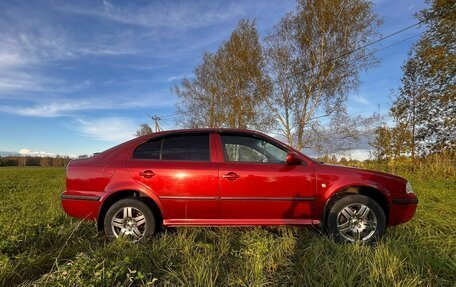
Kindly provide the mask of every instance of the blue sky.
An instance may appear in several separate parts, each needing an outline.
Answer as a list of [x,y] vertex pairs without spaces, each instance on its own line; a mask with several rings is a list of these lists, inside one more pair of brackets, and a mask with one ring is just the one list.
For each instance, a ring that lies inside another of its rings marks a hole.
[[[26,154],[42,153],[72,155],[88,154],[104,150],[132,137],[139,123],[148,122],[148,114],[167,115],[175,113],[176,96],[170,90],[184,77],[191,77],[194,67],[200,62],[204,51],[215,51],[220,43],[227,39],[241,18],[256,19],[260,36],[264,36],[283,15],[294,8],[295,1],[284,0],[252,1],[48,1],[0,1],[0,151],[19,152]],[[347,103],[349,112],[354,115],[368,115],[375,111],[386,113],[390,102],[391,91],[399,86],[401,74],[400,67],[405,60],[410,47],[419,37],[415,37],[391,48],[377,53],[380,65],[361,74],[361,84],[358,90],[350,95]],[[412,15],[426,6],[424,1],[398,0],[374,0],[374,10],[385,21],[379,32],[386,35],[416,22]],[[376,49],[420,33],[421,29],[412,29],[378,44]],[[175,128],[174,118],[169,117],[163,120],[163,127]]]

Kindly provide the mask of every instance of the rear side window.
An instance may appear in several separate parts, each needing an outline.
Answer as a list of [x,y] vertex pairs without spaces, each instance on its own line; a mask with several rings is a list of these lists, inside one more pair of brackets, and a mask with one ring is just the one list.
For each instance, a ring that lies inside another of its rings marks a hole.
[[161,144],[162,140],[163,139],[159,139],[151,141],[142,144],[135,149],[133,156],[133,158],[138,159],[152,159],[156,160],[160,159]]
[[179,135],[166,137],[163,144],[162,159],[165,160],[179,160],[202,161],[209,161],[210,154],[209,153],[209,134],[193,134],[191,135]]
[[209,134],[191,134],[189,135],[175,135],[153,140],[146,143],[142,144],[135,149],[133,156],[136,159],[170,160],[197,161],[210,161],[209,142]]

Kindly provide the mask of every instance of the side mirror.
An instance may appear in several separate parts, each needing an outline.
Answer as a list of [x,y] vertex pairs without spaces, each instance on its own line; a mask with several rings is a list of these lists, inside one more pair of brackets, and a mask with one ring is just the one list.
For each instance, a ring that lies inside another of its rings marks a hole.
[[301,162],[301,160],[296,153],[292,152],[291,152],[287,154],[286,159],[286,164],[289,165],[299,165]]

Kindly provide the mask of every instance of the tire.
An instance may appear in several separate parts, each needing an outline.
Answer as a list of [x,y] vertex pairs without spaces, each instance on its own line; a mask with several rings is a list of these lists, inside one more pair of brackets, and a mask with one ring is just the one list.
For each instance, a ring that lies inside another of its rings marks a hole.
[[153,235],[156,230],[156,219],[152,211],[145,203],[138,199],[129,197],[115,202],[108,210],[104,219],[104,230],[108,239],[115,239],[121,237],[132,242],[136,242]]
[[339,242],[360,242],[373,243],[380,239],[384,233],[386,228],[386,219],[384,211],[376,201],[366,196],[360,195],[348,195],[341,198],[332,205],[329,210],[327,225],[328,232]]

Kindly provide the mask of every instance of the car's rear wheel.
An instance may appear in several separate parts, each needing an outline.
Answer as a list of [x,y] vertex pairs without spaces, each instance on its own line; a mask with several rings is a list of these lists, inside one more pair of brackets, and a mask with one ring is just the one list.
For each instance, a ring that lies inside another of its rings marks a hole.
[[104,219],[104,230],[107,237],[111,239],[120,238],[124,238],[129,241],[136,242],[154,234],[156,227],[156,222],[154,214],[148,206],[143,202],[134,198],[125,198],[114,203],[109,209]]
[[336,239],[343,242],[375,242],[382,236],[386,228],[386,219],[384,211],[376,201],[366,196],[360,195],[348,195],[340,199],[331,206],[329,212],[327,226],[329,233],[335,236]]

